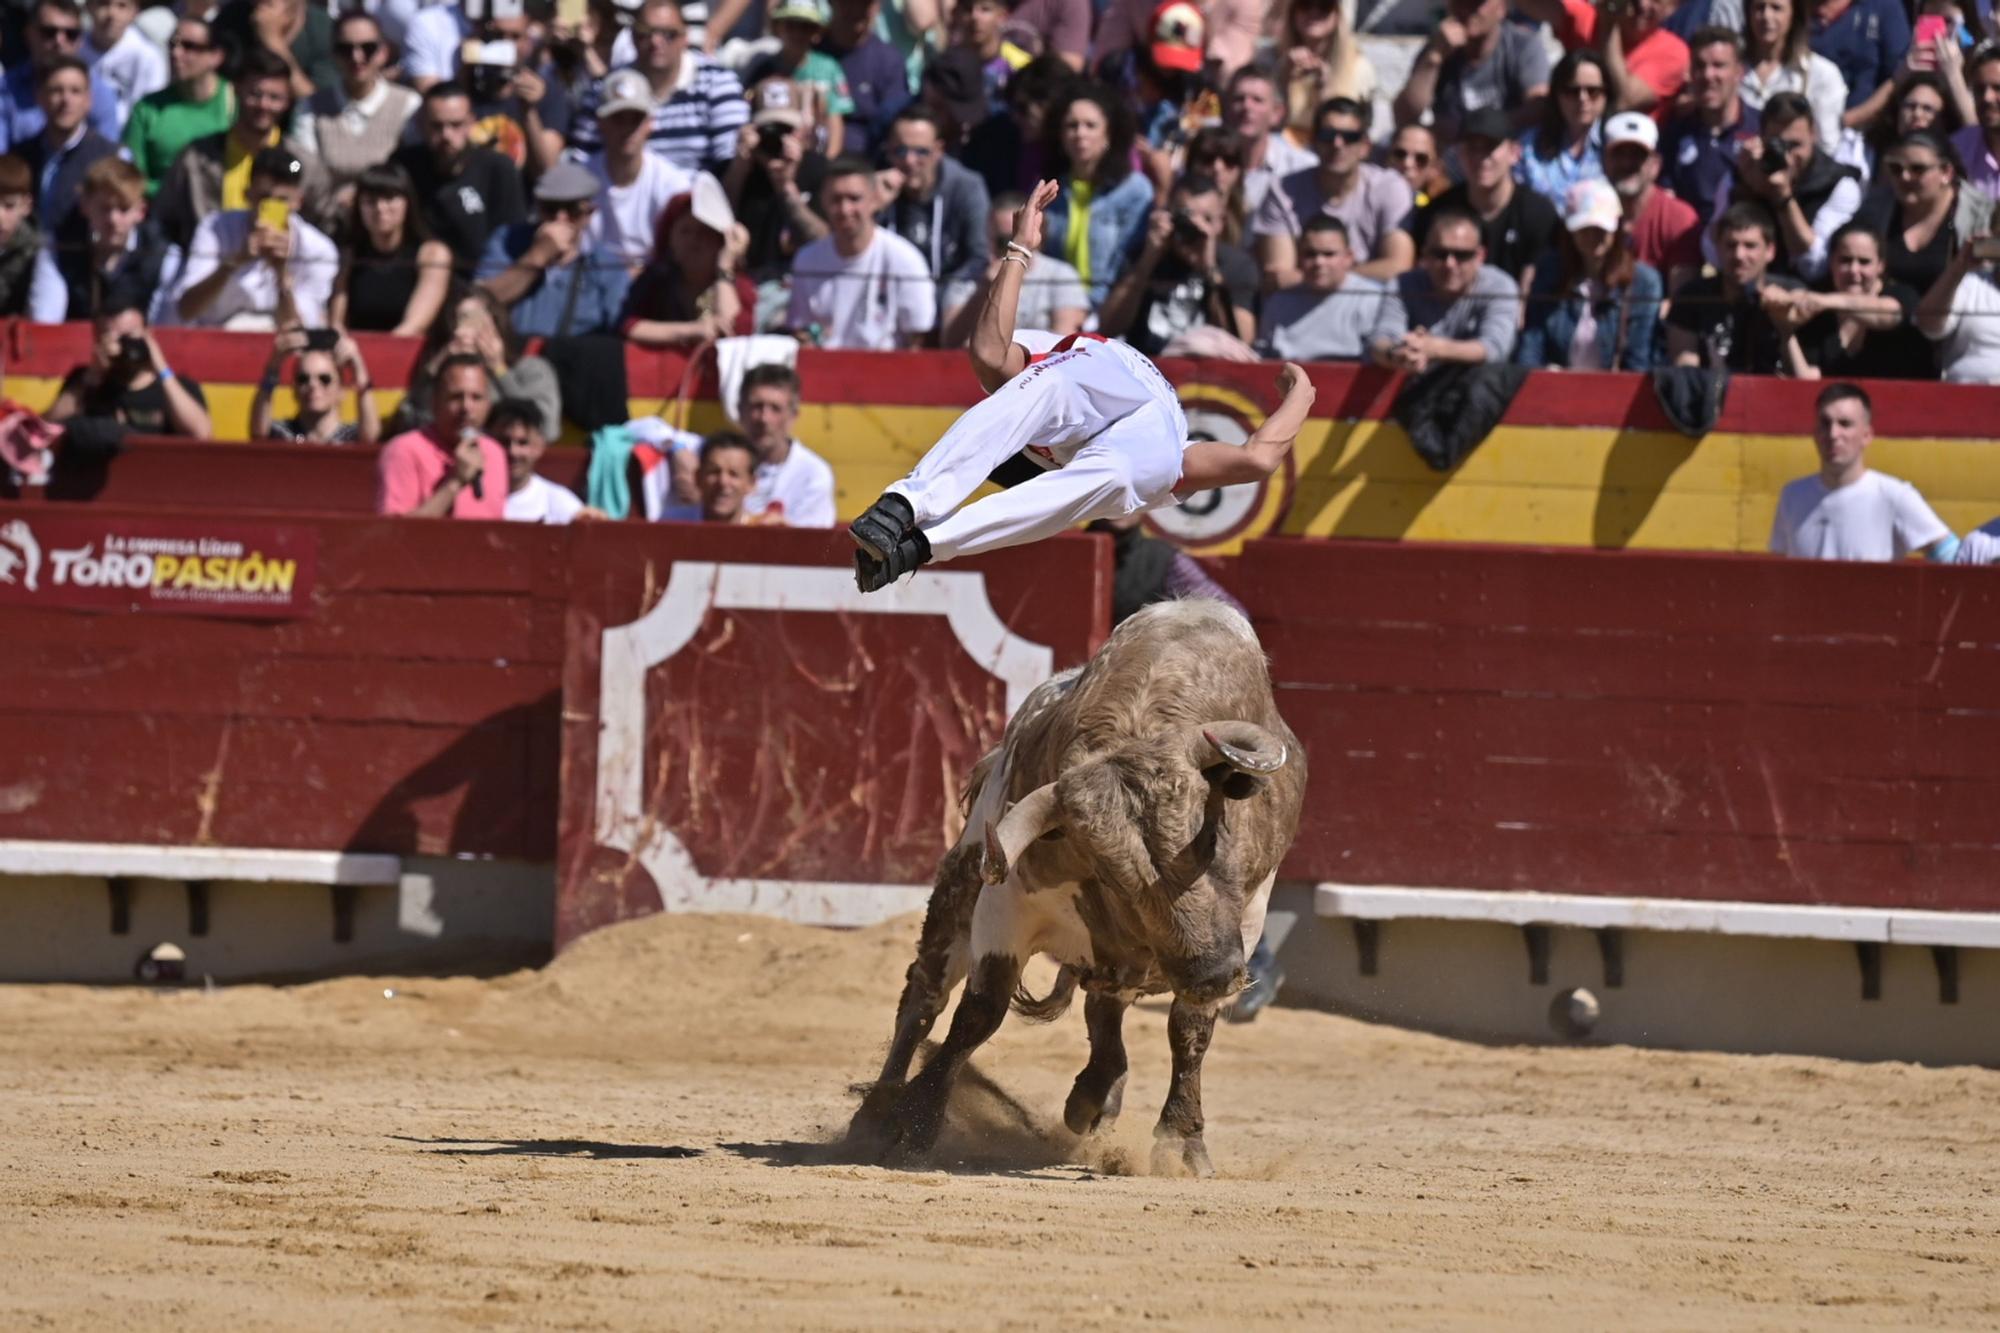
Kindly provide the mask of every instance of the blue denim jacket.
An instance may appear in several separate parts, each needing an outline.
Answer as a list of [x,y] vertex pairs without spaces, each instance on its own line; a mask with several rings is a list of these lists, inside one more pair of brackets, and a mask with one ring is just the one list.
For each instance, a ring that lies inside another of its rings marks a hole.
[[[1093,198],[1089,212],[1089,253],[1091,269],[1087,290],[1092,307],[1099,306],[1122,271],[1139,238],[1143,235],[1154,198],[1152,184],[1136,170],[1112,189]],[[1064,259],[1070,218],[1071,190],[1068,180],[1046,213],[1043,252]]]
[[[1657,269],[1642,263],[1636,265],[1630,287],[1597,300],[1595,308],[1598,344],[1604,369],[1645,372],[1653,367],[1663,283]],[[1559,292],[1561,263],[1546,262],[1538,272],[1515,355],[1515,363],[1530,368],[1565,367],[1583,302],[1574,290]],[[1624,306],[1624,327],[1620,338],[1619,307]]]

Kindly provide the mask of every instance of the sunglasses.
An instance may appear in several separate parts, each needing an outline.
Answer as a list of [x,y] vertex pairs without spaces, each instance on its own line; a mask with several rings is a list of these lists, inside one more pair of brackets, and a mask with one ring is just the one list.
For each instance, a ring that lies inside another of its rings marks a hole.
[[889,148],[888,152],[891,157],[898,158],[911,158],[921,160],[926,160],[936,155],[936,148],[923,146],[897,145]]
[[316,384],[322,387],[332,386],[337,379],[333,374],[322,372],[318,373],[300,373],[295,378],[295,386],[302,388],[309,387]]
[[1419,167],[1429,166],[1431,159],[1431,154],[1403,148],[1391,148],[1390,153],[1391,159],[1398,162],[1406,162]]
[[1426,258],[1442,262],[1449,262],[1459,264],[1471,264],[1478,256],[1477,249],[1441,247],[1431,247],[1426,249]]
[[538,201],[539,211],[546,217],[580,217],[592,212],[595,204],[591,201],[545,201]]
[[353,42],[335,43],[333,49],[336,55],[344,58],[366,60],[374,58],[381,48],[380,43],[373,41]]
[[1366,136],[1365,131],[1358,129],[1342,129],[1327,127],[1319,130],[1316,135],[1317,142],[1326,143],[1336,143],[1349,146],[1363,142]]
[[1922,177],[1937,169],[1940,163],[1914,163],[1898,161],[1892,161],[1885,164],[1885,171],[1894,177],[1914,179]]
[[683,40],[686,35],[686,28],[664,28],[639,25],[635,25],[632,30],[634,41],[643,41],[649,38],[656,37],[669,42]]
[[37,27],[41,36],[47,40],[65,42],[80,42],[83,29],[79,26],[55,25],[41,23]]
[[174,36],[167,44],[170,50],[181,50],[199,53],[215,50],[215,44],[211,42],[199,42]]

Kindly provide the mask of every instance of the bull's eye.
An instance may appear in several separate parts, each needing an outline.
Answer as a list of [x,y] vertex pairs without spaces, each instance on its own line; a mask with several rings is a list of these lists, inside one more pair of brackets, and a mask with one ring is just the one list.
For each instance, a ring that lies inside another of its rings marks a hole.
[[1052,841],[1061,839],[1064,835],[1064,830],[1060,827],[1052,828],[1040,835],[1039,841]]

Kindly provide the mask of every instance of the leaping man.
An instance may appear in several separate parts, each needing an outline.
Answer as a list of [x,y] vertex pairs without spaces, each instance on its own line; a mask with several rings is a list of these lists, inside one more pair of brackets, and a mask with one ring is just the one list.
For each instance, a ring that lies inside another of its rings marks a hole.
[[[1291,449],[1315,399],[1304,371],[1288,362],[1277,377],[1283,402],[1242,446],[1210,441],[1193,443],[1174,389],[1151,360],[1124,343],[1089,334],[1065,336],[1014,327],[1020,290],[1041,242],[1044,211],[1059,191],[1056,181],[1042,181],[1020,212],[969,344],[970,360],[988,397],[962,415],[906,478],[894,484],[851,525],[858,585],[865,593],[879,590],[928,563],[1033,542],[1085,522],[1176,504],[1183,495],[1268,478]],[[1013,488],[958,508],[996,468],[1020,454],[1046,470]]]

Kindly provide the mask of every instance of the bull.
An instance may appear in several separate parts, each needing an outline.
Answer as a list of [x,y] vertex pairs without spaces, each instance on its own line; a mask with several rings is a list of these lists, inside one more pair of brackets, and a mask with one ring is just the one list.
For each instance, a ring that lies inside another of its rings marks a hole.
[[[907,972],[885,1064],[849,1127],[849,1144],[879,1158],[920,1158],[938,1139],[952,1083],[972,1053],[998,1030],[1010,1005],[1036,1022],[1053,1020],[1082,988],[1090,1054],[1065,1103],[1064,1122],[1078,1136],[1105,1129],[1119,1114],[1128,1064],[1121,1031],[1125,1011],[1138,997],[1170,991],[1171,1086],[1155,1130],[1154,1170],[1213,1174],[1204,1139],[1200,1071],[1220,1007],[1246,984],[1245,958],[1259,937],[1275,873],[1295,836],[1306,784],[1305,754],[1276,709],[1264,654],[1248,622],[1233,607],[1192,598],[1146,607],[1125,621],[1087,664],[1047,680],[1027,697],[998,746],[973,769],[966,832],[941,859],[915,958]],[[944,1040],[912,1081],[912,1060],[962,979],[967,983]],[[1020,988],[1024,964],[1039,952],[1059,963],[1057,981],[1049,996],[1036,1000]]]

